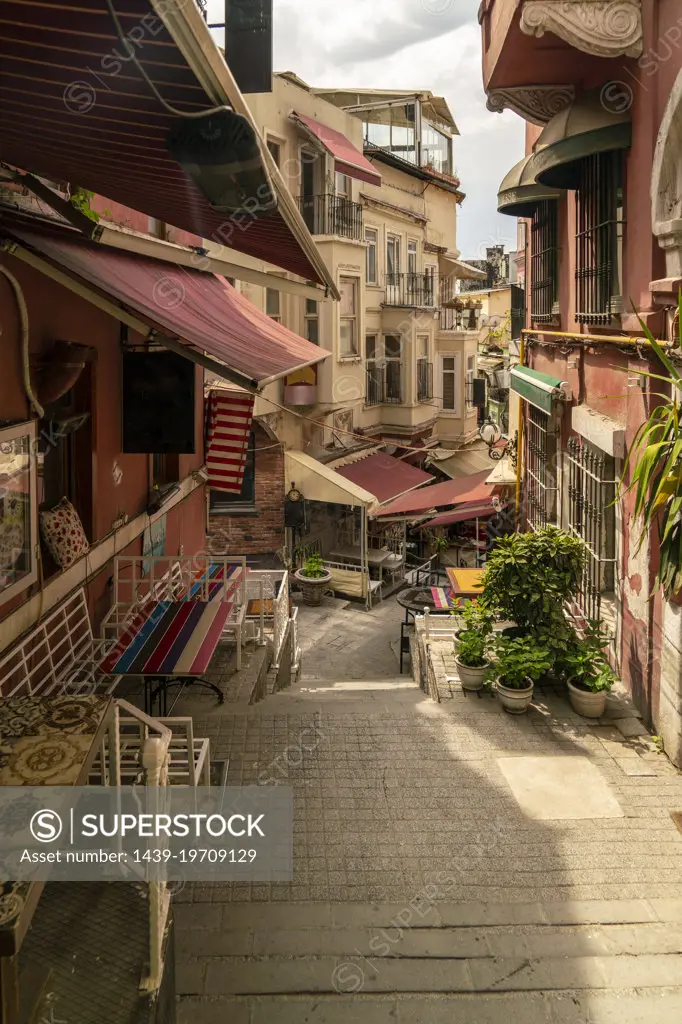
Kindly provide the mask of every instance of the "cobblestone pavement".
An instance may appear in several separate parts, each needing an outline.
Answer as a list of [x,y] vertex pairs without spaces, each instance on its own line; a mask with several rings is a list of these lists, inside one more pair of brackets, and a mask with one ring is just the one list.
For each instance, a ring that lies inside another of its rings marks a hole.
[[[645,734],[638,719],[624,702],[614,703],[608,717],[594,725],[574,714],[560,695],[541,692],[528,716],[508,716],[492,695],[468,695],[452,680],[449,645],[436,652],[441,703],[432,702],[406,677],[398,677],[391,642],[399,636],[400,610],[389,601],[371,616],[344,607],[311,619],[311,637],[303,614],[304,675],[292,690],[197,722],[197,734],[210,736],[215,757],[230,757],[229,784],[247,784],[272,780],[293,786],[295,798],[294,878],[289,884],[243,883],[189,887],[177,902],[177,968],[181,1024],[288,1022],[487,1022],[514,1015],[525,1021],[665,1022],[682,1019],[682,839],[669,814],[682,808],[682,778]],[[623,817],[538,821],[523,814],[497,760],[518,755],[584,757],[595,766],[621,808]]]

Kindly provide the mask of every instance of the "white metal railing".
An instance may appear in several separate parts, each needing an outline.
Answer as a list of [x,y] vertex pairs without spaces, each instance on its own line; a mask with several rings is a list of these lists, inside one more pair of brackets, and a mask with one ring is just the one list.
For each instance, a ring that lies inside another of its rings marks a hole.
[[261,645],[270,639],[273,645],[273,667],[278,669],[282,648],[286,638],[289,616],[289,573],[285,570],[250,570],[247,576],[247,621],[255,625]]

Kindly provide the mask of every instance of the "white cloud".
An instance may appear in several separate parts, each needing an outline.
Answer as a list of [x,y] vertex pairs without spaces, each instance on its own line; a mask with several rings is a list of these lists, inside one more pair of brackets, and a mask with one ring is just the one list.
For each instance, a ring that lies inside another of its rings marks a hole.
[[[496,214],[497,190],[503,176],[524,153],[524,122],[513,113],[493,114],[486,109],[481,70],[481,37],[476,15],[480,0],[280,0],[274,0],[275,32],[275,69],[292,71],[314,86],[429,90],[446,97],[462,135],[454,141],[455,166],[467,197],[461,208],[457,246],[467,258],[484,256],[485,245],[504,243],[513,249],[516,238],[516,220]],[[209,20],[222,20],[223,0],[209,0]]]

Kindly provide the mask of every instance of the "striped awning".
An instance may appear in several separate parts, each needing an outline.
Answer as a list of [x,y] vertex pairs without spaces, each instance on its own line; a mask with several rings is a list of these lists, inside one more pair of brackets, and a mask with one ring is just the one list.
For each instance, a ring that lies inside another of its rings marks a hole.
[[206,404],[206,464],[208,475],[207,485],[213,489],[238,495],[242,488],[253,414],[254,397],[244,392],[215,391],[209,393]]
[[551,413],[555,401],[570,400],[571,392],[567,382],[525,366],[517,365],[511,369],[510,380],[511,390],[522,397],[526,401],[546,413]]

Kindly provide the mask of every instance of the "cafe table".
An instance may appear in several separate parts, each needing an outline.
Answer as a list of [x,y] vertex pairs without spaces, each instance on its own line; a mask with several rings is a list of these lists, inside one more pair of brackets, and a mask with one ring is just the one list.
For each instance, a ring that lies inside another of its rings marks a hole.
[[480,596],[483,590],[482,578],[484,569],[476,569],[454,568],[449,567],[445,570],[449,582],[453,597],[455,600],[459,598],[467,598],[471,599]]

